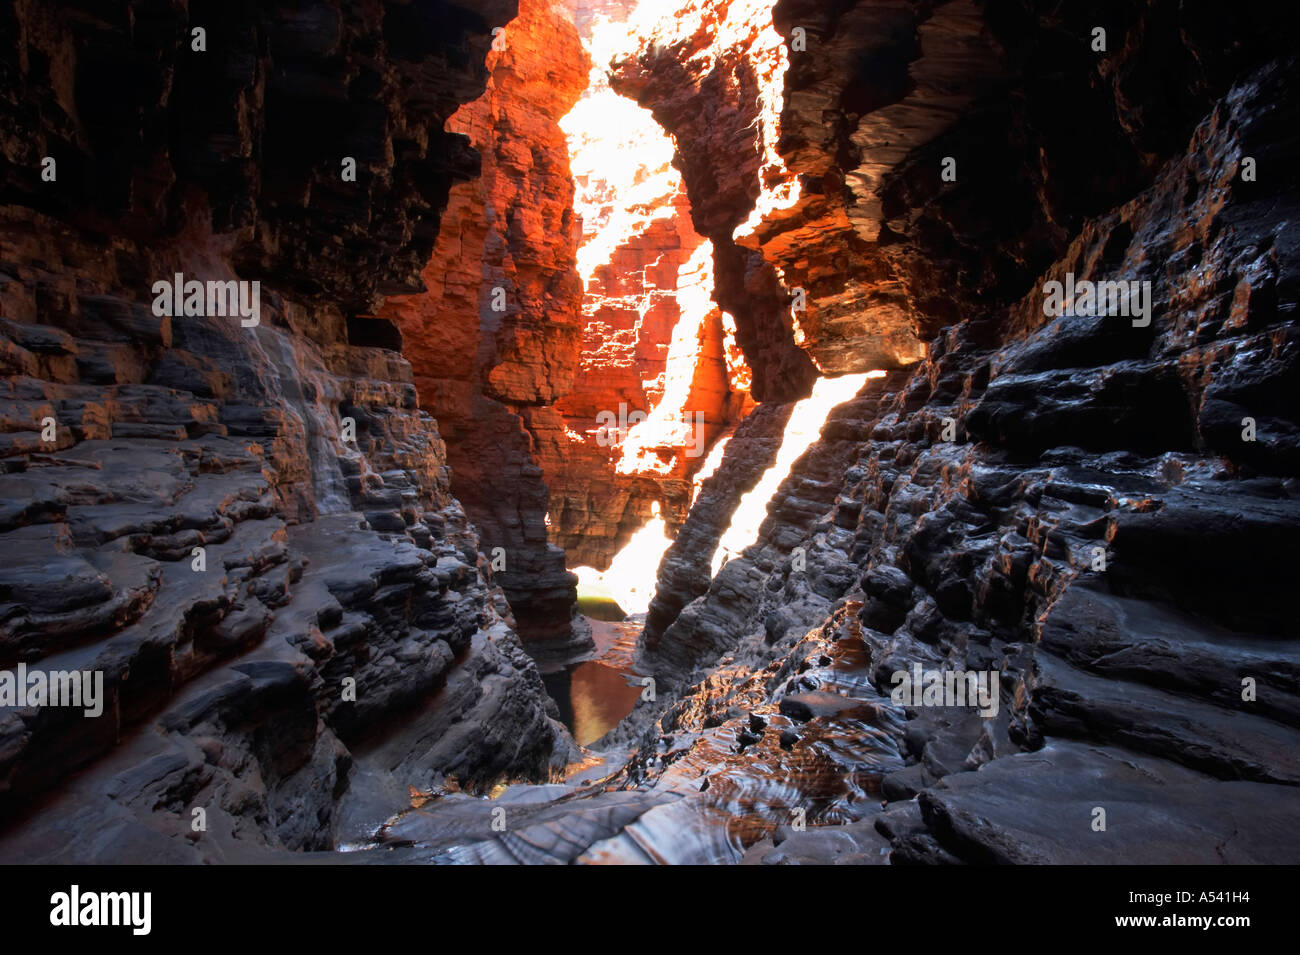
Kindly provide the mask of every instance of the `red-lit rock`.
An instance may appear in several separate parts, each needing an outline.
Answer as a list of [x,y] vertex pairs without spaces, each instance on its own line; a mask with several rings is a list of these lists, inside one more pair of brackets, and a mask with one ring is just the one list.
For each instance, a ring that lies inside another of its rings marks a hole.
[[564,553],[548,541],[549,494],[529,420],[533,408],[545,408],[570,390],[578,366],[581,282],[574,267],[578,225],[573,216],[573,193],[565,137],[558,125],[586,86],[589,63],[574,26],[542,0],[526,0],[504,34],[504,49],[488,53],[488,89],[449,120],[447,128],[466,134],[482,156],[480,178],[454,186],[439,240],[423,271],[426,293],[389,299],[381,313],[399,326],[424,408],[436,417],[447,444],[452,487],[479,531],[485,553],[498,555],[496,580],[506,591],[522,637],[538,645],[566,644],[584,637],[570,630],[577,580],[565,570]]
[[693,226],[714,244],[715,299],[735,317],[738,342],[752,371],[752,391],[756,400],[789,400],[806,396],[818,372],[793,342],[789,292],[757,251],[738,248],[733,235],[778,188],[783,174],[776,154],[776,109],[780,100],[785,56],[781,40],[772,27],[770,6],[755,0],[733,0],[712,4],[689,0],[669,9],[647,4],[638,14],[639,44],[617,60],[610,80],[616,90],[647,107],[677,142],[676,162],[690,197]]

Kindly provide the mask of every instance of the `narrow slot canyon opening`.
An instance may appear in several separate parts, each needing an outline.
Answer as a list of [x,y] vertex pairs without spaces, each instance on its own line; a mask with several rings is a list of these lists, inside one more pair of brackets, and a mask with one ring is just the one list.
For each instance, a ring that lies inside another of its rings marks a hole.
[[[586,678],[610,666],[625,685],[643,677],[628,668],[653,610],[660,568],[710,475],[723,464],[730,437],[763,401],[802,402],[790,418],[781,449],[717,546],[712,570],[756,540],[769,499],[837,402],[853,396],[862,374],[829,384],[796,344],[800,326],[790,291],[757,247],[763,216],[795,203],[801,188],[777,152],[787,53],[768,7],[757,0],[738,0],[676,19],[654,3],[524,0],[487,57],[487,89],[449,118],[446,129],[466,135],[481,157],[480,177],[453,186],[434,253],[423,272],[426,292],[388,298],[379,316],[396,325],[424,409],[432,415],[446,444],[452,491],[465,507],[524,647],[539,663],[569,723],[584,743],[604,733],[635,703],[635,692],[582,697]],[[654,115],[654,92],[639,88],[633,64],[649,36],[679,40],[698,27],[718,50],[746,50],[745,68],[718,80],[737,105],[724,130],[744,152],[722,202],[705,192],[708,209],[693,209],[685,177],[694,161]],[[702,592],[711,574],[702,567],[691,586]],[[577,727],[581,712],[613,714]]]
[[[570,389],[552,404],[563,420],[564,440],[541,465],[548,493],[547,540],[565,550],[568,570],[577,576],[575,633],[591,633],[593,648],[580,647],[578,662],[541,656],[548,686],[581,745],[598,739],[632,708],[643,681],[630,665],[656,590],[659,568],[708,476],[721,464],[730,435],[755,408],[753,373],[738,339],[737,319],[719,303],[715,243],[696,229],[675,140],[645,107],[610,86],[616,65],[635,56],[648,37],[665,34],[665,11],[654,3],[579,4],[572,20],[592,65],[586,88],[558,125],[564,134],[572,183],[576,270],[582,284],[577,370]],[[759,164],[760,192],[730,238],[740,241],[761,224],[763,215],[797,200],[798,180],[786,171],[776,150],[786,56],[784,42],[771,25],[771,10],[758,2],[734,3],[720,22],[708,24],[718,44],[752,43],[765,61],[755,75],[754,116],[744,132]],[[868,375],[854,374],[835,380],[821,379],[791,414],[776,458],[742,500],[716,550],[712,571],[756,541],[769,501],[797,458],[815,441],[832,409],[855,394]],[[798,334],[797,317],[789,311],[790,341]]]
[[[735,339],[734,321],[713,302],[713,245],[692,227],[690,203],[679,171],[674,166],[675,144],[648,110],[610,88],[609,65],[636,52],[645,4],[579,10],[575,20],[593,65],[587,90],[560,124],[566,135],[574,184],[574,210],[582,225],[576,259],[583,284],[583,336],[578,376],[573,391],[556,404],[564,417],[572,455],[551,494],[560,525],[557,536],[579,581],[579,608],[600,617],[637,617],[648,610],[659,562],[690,507],[690,483],[711,448],[750,410],[749,371]],[[580,476],[575,463],[593,468]],[[588,479],[601,473],[604,485]]]
[[663,13],[652,4],[524,1],[487,56],[488,81],[483,95],[459,108],[446,127],[467,136],[482,158],[479,178],[454,185],[435,251],[423,273],[427,292],[388,298],[380,316],[397,325],[423,407],[434,417],[447,448],[452,491],[465,507],[525,649],[538,661],[571,727],[584,742],[603,734],[574,723],[583,712],[625,715],[636,692],[581,699],[584,676],[612,666],[626,685],[637,677],[627,668],[654,592],[659,561],[686,519],[698,488],[697,475],[756,404],[736,318],[716,302],[715,243],[696,230],[674,140],[646,108],[610,87],[612,64],[633,55]]
[[815,383],[812,395],[796,403],[781,436],[779,448],[774,461],[762,474],[754,488],[743,495],[736,506],[713,554],[710,564],[713,576],[731,559],[739,555],[756,541],[769,504],[784,479],[789,475],[794,464],[819,437],[825,424],[835,408],[852,399],[870,379],[884,377],[885,371],[874,371],[820,379]]
[[750,373],[735,337],[735,321],[714,303],[713,246],[692,226],[690,204],[680,172],[674,167],[675,144],[650,111],[610,88],[610,64],[635,52],[644,4],[609,4],[575,11],[575,23],[592,63],[587,89],[559,124],[566,137],[574,189],[575,219],[582,224],[575,256],[583,290],[581,350],[573,390],[556,402],[568,439],[557,471],[549,475],[552,538],[564,548],[577,582],[577,626],[592,633],[595,650],[590,660],[548,668],[547,687],[581,746],[596,741],[632,709],[644,683],[633,670],[635,643],[655,588],[657,568],[693,502],[693,480],[712,449],[721,443],[754,404],[749,392]]

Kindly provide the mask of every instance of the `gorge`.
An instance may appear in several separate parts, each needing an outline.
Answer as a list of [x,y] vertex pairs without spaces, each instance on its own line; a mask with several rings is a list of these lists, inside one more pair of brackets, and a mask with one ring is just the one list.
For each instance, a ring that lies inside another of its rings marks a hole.
[[[0,17],[0,672],[97,676],[100,710],[0,698],[0,863],[499,863],[684,864],[1293,863],[1300,860],[1300,646],[1289,557],[1300,543],[1300,97],[1294,35],[1267,6],[981,0],[298,0],[289,3],[10,1]],[[183,282],[204,283],[191,310]]]

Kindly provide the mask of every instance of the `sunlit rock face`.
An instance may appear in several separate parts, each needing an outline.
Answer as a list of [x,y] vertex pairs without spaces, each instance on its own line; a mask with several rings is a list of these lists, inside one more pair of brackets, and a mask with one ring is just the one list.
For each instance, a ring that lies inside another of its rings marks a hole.
[[[792,404],[767,403],[745,420],[730,439],[714,470],[701,483],[686,525],[667,550],[659,566],[656,591],[648,609],[647,623],[639,641],[645,660],[667,673],[679,669],[682,658],[674,659],[674,645],[689,642],[688,657],[708,656],[708,646],[693,636],[699,623],[692,615],[677,632],[667,633],[685,607],[705,594],[726,563],[757,542],[778,491],[788,495],[790,481],[808,466],[804,455],[840,412],[836,409],[852,401],[869,376],[862,374],[817,380],[812,396]],[[667,650],[666,657],[659,653],[662,644]]]
[[[335,847],[368,780],[402,788],[452,774],[473,788],[506,777],[544,778],[571,750],[479,553],[479,542],[448,484],[446,451],[434,420],[422,410],[393,326],[370,316],[385,292],[418,289],[451,183],[475,173],[473,153],[442,125],[460,104],[482,94],[491,29],[514,15],[513,3],[435,3],[223,8],[207,20],[207,52],[188,49],[195,10],[50,3],[0,11],[0,70],[8,81],[0,112],[0,356],[0,667],[83,669],[103,674],[102,715],[10,704],[0,711],[0,860],[199,862]],[[187,280],[260,282],[258,324],[227,315],[158,315],[153,284],[181,273]],[[186,806],[206,806],[210,829],[196,841]],[[57,179],[40,180],[41,157],[57,159]],[[342,158],[356,159],[356,182],[340,175]]]
[[435,417],[448,446],[453,488],[481,535],[485,553],[498,555],[495,579],[505,590],[522,636],[534,645],[571,643],[576,579],[565,570],[565,555],[549,538],[547,520],[557,463],[549,452],[557,399],[571,391],[578,368],[582,329],[579,305],[583,289],[574,258],[581,224],[575,217],[567,143],[558,124],[586,87],[589,63],[573,24],[544,0],[525,0],[487,60],[489,77],[484,95],[462,107],[448,122],[448,129],[465,134],[481,155],[481,176],[453,188],[438,243],[423,270],[426,293],[389,299],[381,313],[400,327],[423,407]]
[[[641,648],[662,689],[658,704],[640,703],[618,738],[641,744],[626,780],[638,795],[669,790],[690,794],[670,807],[654,806],[584,858],[629,858],[635,846],[663,848],[665,859],[859,861],[885,850],[897,862],[1238,861],[1295,859],[1294,753],[1300,743],[1294,669],[1299,651],[1280,564],[1261,555],[1296,546],[1295,177],[1285,173],[1268,183],[1244,175],[1262,154],[1275,169],[1291,169],[1297,149],[1294,63],[1255,10],[1202,20],[1198,12],[1159,4],[1127,5],[1100,58],[1088,45],[1093,23],[1046,3],[985,6],[780,3],[775,10],[783,33],[805,24],[808,61],[791,50],[779,152],[795,173],[818,168],[830,178],[825,197],[801,181],[795,204],[770,203],[735,234],[811,288],[799,342],[826,368],[873,354],[884,365],[908,363],[875,335],[892,327],[924,345],[919,364],[893,368],[835,411],[770,502],[755,544],[726,563],[701,592],[728,515],[779,452],[782,405],[765,404],[738,429],[661,568]],[[889,699],[895,673],[919,663],[924,669],[996,672],[1001,680],[997,715],[907,707]],[[1119,279],[1150,283],[1152,310],[1147,321],[1126,315],[1045,315],[1044,282]],[[1142,818],[1180,833],[1099,849],[1087,825],[1074,826],[1095,802],[1122,801]],[[869,824],[805,775],[810,759],[863,744],[841,784],[889,805]],[[805,806],[824,829],[777,845],[755,832],[788,819],[786,806]],[[644,48],[638,82],[653,88],[691,63]],[[877,277],[822,257],[843,246],[860,250]],[[957,84],[944,70],[994,51]],[[816,324],[857,296],[851,321]],[[941,159],[957,156],[957,182],[940,180]],[[894,136],[913,136],[905,154],[890,153]],[[1104,148],[1079,152],[1080,128]],[[1242,690],[1267,683],[1270,701]]]
[[710,3],[692,0],[677,4],[643,4],[635,14],[633,32],[638,44],[617,56],[611,80],[614,89],[647,107],[659,124],[673,135],[677,148],[675,162],[689,194],[693,227],[712,242],[714,253],[714,297],[721,307],[735,317],[738,343],[752,371],[752,394],[756,400],[786,400],[806,396],[817,371],[793,343],[790,295],[758,252],[737,246],[732,234],[768,203],[787,201],[792,185],[775,150],[786,55],[783,42],[772,26],[771,5],[756,0]]
[[[749,0],[708,4],[693,0],[679,4],[646,30],[640,50],[618,63],[615,86],[649,106],[679,141],[681,168],[696,205],[696,225],[713,239],[720,252],[720,301],[747,298],[750,312],[737,314],[759,379],[772,385],[759,393],[779,400],[804,396],[812,363],[795,357],[790,341],[802,348],[824,374],[837,374],[908,365],[923,356],[923,343],[908,294],[892,263],[873,247],[879,233],[879,178],[887,168],[940,131],[981,88],[981,78],[997,60],[980,38],[981,21],[974,4],[947,4],[935,16],[942,50],[930,75],[908,74],[922,42],[916,32],[930,5],[810,4],[800,7]],[[860,116],[910,92],[918,102],[852,140]],[[791,49],[789,40],[796,25],[812,45]],[[808,295],[808,308],[791,312],[795,288]],[[877,90],[856,76],[872,77],[893,71]],[[872,164],[839,168],[866,151]],[[926,35],[925,49],[939,45]]]
[[[571,392],[555,403],[559,418],[537,420],[542,466],[550,489],[553,537],[568,553],[570,566],[604,568],[657,513],[671,535],[681,525],[690,502],[690,479],[703,463],[708,449],[749,410],[752,375],[737,341],[735,321],[713,302],[713,259],[711,243],[694,228],[680,173],[673,166],[674,144],[649,112],[609,88],[607,69],[612,58],[635,43],[635,4],[582,5],[573,10],[593,62],[589,87],[561,124],[567,134],[575,187],[575,209],[583,225],[577,259],[584,285],[583,330],[578,371]],[[649,587],[649,567],[642,569],[641,591]]]
[[[1109,23],[1111,52],[1102,58],[1085,43],[1094,25],[1080,8],[1056,18],[1030,2],[1001,4],[989,11],[972,2],[877,4],[782,0],[778,4],[682,2],[646,23],[640,48],[616,63],[614,87],[638,99],[674,134],[697,226],[716,245],[719,302],[736,313],[741,340],[755,372],[755,396],[784,399],[806,395],[806,383],[784,345],[792,338],[826,375],[907,366],[923,357],[925,344],[974,301],[986,308],[1004,304],[1062,253],[1073,229],[1149,178],[1158,163],[1213,102],[1207,92],[1244,59],[1241,51],[1215,51],[1211,22],[1188,22],[1186,45],[1138,37],[1148,27],[1163,37],[1180,35],[1168,12],[1139,3]],[[1188,70],[1188,88],[1157,108],[1158,60],[1171,58]],[[772,379],[799,383],[799,393],[768,392],[768,361],[783,369]],[[1105,160],[1083,154],[1077,147],[1080,128],[1092,130]],[[1032,74],[1037,85],[1025,97],[1005,96]],[[790,313],[793,289],[807,292],[807,309]],[[754,314],[729,303],[743,286]],[[940,178],[944,159],[954,160],[955,182]],[[1168,46],[1144,60],[1136,51],[1160,44]],[[780,345],[763,360],[758,341]]]
[[[830,7],[824,4],[784,2],[774,8],[776,30],[801,42],[792,44],[781,113],[779,153],[797,183],[790,201],[774,204],[737,242],[760,251],[779,271],[787,285],[808,290],[809,308],[796,314],[796,340],[828,374],[896,367],[918,361],[934,325],[924,327],[909,282],[912,276],[895,261],[890,245],[900,239],[884,221],[882,186],[892,168],[919,147],[934,140],[1002,77],[1002,65],[987,37],[980,8],[966,1],[941,5],[856,3]],[[983,160],[963,155],[959,175]],[[940,155],[934,157],[936,180]]]
[[[786,334],[831,374],[908,366],[926,354],[926,341],[971,312],[999,310],[1001,322],[1037,274],[1066,252],[1065,238],[1084,217],[1109,208],[1149,179],[1156,163],[1149,149],[1176,150],[1172,128],[1186,132],[1212,103],[1206,92],[1238,66],[1241,52],[1206,53],[1185,62],[1190,84],[1149,127],[1137,121],[1135,99],[1152,113],[1156,79],[1137,52],[1143,30],[1170,36],[1187,29],[1194,50],[1209,42],[1206,24],[1168,22],[1169,13],[1155,5],[1111,35],[1116,55],[1102,59],[1077,37],[1091,37],[1091,24],[1041,16],[1027,3],[989,17],[974,4],[821,4],[784,0],[769,11],[761,5],[683,3],[648,27],[637,53],[617,62],[613,84],[647,103],[674,134],[697,221],[707,214],[735,230],[714,248],[757,258],[782,301]],[[699,547],[713,548],[720,500],[689,519],[664,565],[645,634],[652,645],[686,602],[701,593]],[[1107,148],[1106,160],[1080,155],[1074,121],[1063,124],[1058,103],[1074,102]],[[749,490],[750,464],[724,459],[720,472],[730,506]],[[743,221],[727,214],[727,197],[753,197]],[[955,183],[942,181],[942,159],[959,156]],[[746,100],[738,94],[748,76],[759,85],[759,95]],[[806,291],[806,310],[790,309],[793,289]],[[1037,91],[1041,76],[1053,93],[1020,96],[1021,84]],[[1071,58],[1068,76],[1052,72],[1058,55]],[[734,147],[748,135],[754,159]],[[1240,30],[1265,32],[1243,14]]]
[[[1298,334],[1300,70],[1265,5],[1113,4],[1106,51],[1089,48],[1097,6],[1044,0],[680,2],[321,3],[225,10],[204,60],[169,46],[189,25],[178,10],[62,2],[0,11],[0,341],[0,669],[55,662],[104,672],[104,716],[20,706],[0,708],[0,861],[245,861],[348,846],[371,862],[1294,862],[1300,853],[1300,656],[1290,555],[1300,546],[1300,338]],[[575,751],[513,626],[525,616],[535,646],[565,640],[574,590],[557,543],[626,584],[626,606],[648,612],[633,666],[657,685],[622,724],[592,754]],[[263,280],[261,323],[153,314],[148,283],[175,274]],[[1149,282],[1149,315],[1045,315],[1044,282]],[[897,674],[917,668],[998,676],[994,712],[893,699]],[[582,50],[608,22],[628,20],[611,82],[662,122],[604,123]],[[1096,805],[1122,807],[1124,839],[1091,828]],[[665,548],[653,600],[637,574]],[[336,152],[359,159],[356,184],[337,179]],[[197,839],[185,809],[207,806],[210,829]],[[34,174],[44,153],[60,158],[57,184]],[[500,49],[488,55],[490,30],[516,16]]]
[[[441,238],[424,271],[427,293],[389,299],[382,313],[400,326],[424,407],[437,418],[448,444],[453,488],[482,534],[486,551],[502,547],[506,566],[495,577],[505,588],[522,634],[537,645],[565,641],[575,585],[563,565],[605,567],[658,508],[673,531],[686,518],[690,478],[710,445],[748,411],[751,375],[737,341],[736,322],[714,304],[712,247],[693,227],[671,142],[649,113],[609,89],[605,69],[614,49],[629,45],[624,5],[580,4],[571,9],[527,1],[507,30],[504,49],[489,54],[489,89],[450,120],[447,128],[465,133],[482,154],[482,177],[453,189]],[[506,311],[496,311],[497,288],[505,291]]]
[[[775,206],[739,243],[760,250],[790,285],[809,289],[809,308],[797,316],[796,340],[829,373],[913,363],[942,328],[965,317],[970,307],[1003,307],[1062,253],[1080,223],[1142,187],[1222,93],[1226,77],[1276,46],[1257,10],[1224,12],[1226,31],[1254,31],[1251,50],[1223,48],[1214,15],[1182,14],[1152,3],[1130,4],[1101,20],[1084,6],[1058,11],[1033,0],[986,6],[970,3],[825,4],[815,0],[779,0],[772,12],[777,31],[790,40],[802,29],[807,51],[789,53],[778,153],[799,184],[795,203]],[[1105,55],[1091,49],[1092,31],[1101,23],[1109,33]],[[1166,88],[1167,68],[1181,71],[1187,81],[1175,94]],[[945,158],[954,160],[955,182],[941,178]]]

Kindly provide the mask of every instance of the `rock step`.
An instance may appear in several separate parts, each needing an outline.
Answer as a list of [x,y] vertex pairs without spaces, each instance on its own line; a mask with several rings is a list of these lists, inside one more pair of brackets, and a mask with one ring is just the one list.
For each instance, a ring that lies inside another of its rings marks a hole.
[[[209,571],[193,572],[189,562],[149,563],[158,572],[145,614],[108,640],[93,643],[27,639],[22,645],[30,668],[45,671],[88,671],[102,673],[103,715],[86,718],[80,708],[0,707],[0,777],[5,784],[0,802],[13,806],[113,749],[124,731],[168,705],[178,689],[262,640],[273,611],[254,593],[287,595],[294,569],[283,548],[283,522],[268,520],[239,523],[227,541],[209,546]],[[79,611],[93,621],[100,611],[92,605]],[[125,560],[132,555],[118,553],[117,560]],[[127,566],[138,570],[139,559]]]
[[1237,709],[1242,708],[1243,679],[1254,679],[1257,701],[1248,705],[1251,712],[1300,728],[1300,640],[1239,633],[1165,605],[1105,594],[1085,586],[1073,586],[1055,602],[1041,624],[1039,646],[1079,668],[1107,678],[1127,680]]
[[1091,675],[1048,653],[1038,653],[1028,712],[1035,725],[1047,735],[1099,740],[1179,762],[1216,777],[1300,785],[1300,731],[1247,711],[1252,704],[1242,703],[1236,710],[1143,685]]
[[[66,784],[42,811],[0,835],[0,860],[9,863],[37,858],[88,863],[105,862],[194,863],[213,858],[237,862],[223,853],[238,847],[238,823],[225,809],[244,800],[259,801],[277,836],[275,848],[329,848],[318,841],[321,812],[327,819],[344,752],[330,733],[319,734],[309,667],[303,657],[286,644],[265,644],[190,681],[150,720],[122,737],[121,742]],[[209,831],[201,835],[191,829],[193,806],[205,809]],[[246,737],[251,760],[230,743],[235,736]],[[283,794],[276,790],[298,775]]]
[[[1169,761],[1135,754],[1128,750],[1057,739],[1037,751],[997,759],[976,772],[953,774],[917,796],[926,824],[943,846],[968,862],[1010,864],[1037,863],[1066,864],[1278,864],[1294,862],[1292,840],[1300,820],[1300,802],[1294,789],[1256,782],[1217,780]],[[894,840],[895,863],[935,861],[899,833]],[[1105,831],[1095,831],[1096,809],[1105,809]]]
[[[404,814],[380,830],[380,844],[437,849],[432,861],[489,864],[569,864],[595,843],[614,837],[652,808],[674,798],[637,792],[599,792],[581,796],[570,786],[552,785],[535,787],[519,786],[508,789],[495,799],[487,801],[458,794],[447,795],[422,808]],[[493,830],[493,822],[503,818],[509,831]]]

